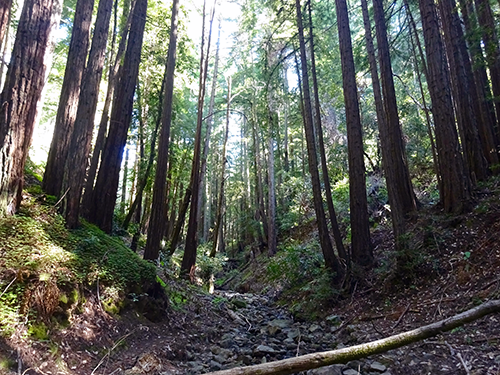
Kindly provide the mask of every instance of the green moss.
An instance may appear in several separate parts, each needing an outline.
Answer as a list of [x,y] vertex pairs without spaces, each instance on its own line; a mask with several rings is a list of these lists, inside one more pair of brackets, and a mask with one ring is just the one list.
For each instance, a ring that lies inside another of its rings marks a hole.
[[[81,294],[82,284],[93,290],[98,281],[103,300],[107,301],[107,310],[112,313],[118,313],[123,299],[130,292],[141,292],[155,282],[156,274],[155,266],[141,259],[123,244],[121,239],[107,235],[94,226],[84,223],[78,231],[67,231],[64,218],[57,214],[52,206],[45,205],[41,197],[32,197],[24,200],[19,215],[0,219],[0,290],[7,290],[0,298],[0,335],[9,337],[19,325],[23,324],[29,311],[54,311],[53,305],[47,310],[35,300],[29,290],[37,290],[48,295],[42,297],[38,300],[58,303],[59,307],[55,316],[44,316],[45,322],[52,321],[50,328],[67,321],[72,314],[79,313],[85,298]],[[35,323],[30,325],[29,335],[36,340],[47,340],[49,329],[41,324]],[[39,321],[40,316],[30,314],[28,324]],[[40,283],[50,283],[51,288],[39,288]]]
[[28,329],[28,331],[29,335],[38,340],[43,341],[48,339],[48,329],[44,322],[40,322],[38,323],[33,323]]
[[0,370],[5,370],[5,371],[14,369],[17,367],[17,363],[15,359],[1,356],[0,359]]

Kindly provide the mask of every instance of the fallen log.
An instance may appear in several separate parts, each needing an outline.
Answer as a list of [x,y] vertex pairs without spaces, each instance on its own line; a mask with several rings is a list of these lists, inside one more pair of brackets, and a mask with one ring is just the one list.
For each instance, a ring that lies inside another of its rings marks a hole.
[[500,300],[492,300],[474,308],[456,315],[434,323],[409,331],[371,342],[358,345],[337,350],[314,353],[292,358],[251,366],[234,368],[225,370],[208,373],[208,375],[284,375],[335,364],[344,363],[376,354],[407,345],[436,335],[443,332],[448,331],[492,313],[500,312]]

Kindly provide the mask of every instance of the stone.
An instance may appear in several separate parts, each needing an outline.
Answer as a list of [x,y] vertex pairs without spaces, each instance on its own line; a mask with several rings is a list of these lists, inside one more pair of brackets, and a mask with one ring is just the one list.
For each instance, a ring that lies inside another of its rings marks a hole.
[[234,298],[231,302],[234,307],[238,309],[241,308],[245,308],[247,307],[247,303],[246,301],[242,299]]
[[276,353],[275,349],[272,348],[272,347],[264,345],[260,345],[255,348],[254,353],[257,353],[272,354]]
[[341,318],[337,315],[329,315],[325,320],[329,323],[335,325],[339,325],[341,322]]
[[267,323],[267,331],[268,331],[270,335],[274,335],[277,333],[281,332],[284,328],[288,328],[290,326],[291,322],[291,321],[279,319],[275,319]]
[[213,370],[217,371],[222,369],[222,365],[219,362],[212,360],[210,362],[210,369]]
[[364,364],[361,361],[357,360],[352,360],[347,363],[346,366],[352,369],[353,369],[357,370],[362,368]]
[[309,332],[312,333],[317,332],[315,331],[321,330],[321,326],[320,326],[316,324],[312,324],[309,328]]
[[387,367],[379,362],[375,361],[370,365],[369,369],[373,371],[377,371],[382,373],[386,371]]
[[360,374],[357,370],[351,369],[347,369],[342,372],[343,375],[358,375]]
[[299,337],[300,335],[300,330],[298,329],[293,329],[287,332],[287,337],[290,339],[295,339]]
[[344,366],[336,364],[336,365],[327,366],[312,370],[308,371],[306,375],[343,375],[342,370]]

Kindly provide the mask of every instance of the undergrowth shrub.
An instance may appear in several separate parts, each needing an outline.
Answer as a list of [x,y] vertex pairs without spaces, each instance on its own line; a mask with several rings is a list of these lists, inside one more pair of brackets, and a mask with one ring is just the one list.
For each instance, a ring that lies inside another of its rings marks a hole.
[[312,319],[317,317],[321,312],[322,308],[330,304],[339,292],[333,288],[332,277],[334,276],[331,270],[324,267],[324,260],[319,245],[316,241],[311,241],[307,243],[291,242],[280,247],[279,251],[274,257],[270,259],[267,265],[267,276],[269,280],[280,284],[286,290],[283,295],[283,303],[291,303],[291,310],[297,317],[305,319]]

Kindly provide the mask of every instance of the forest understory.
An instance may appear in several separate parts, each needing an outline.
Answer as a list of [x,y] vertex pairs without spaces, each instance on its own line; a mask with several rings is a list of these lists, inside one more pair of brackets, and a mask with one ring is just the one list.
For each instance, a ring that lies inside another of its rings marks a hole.
[[[38,267],[30,270],[28,265],[19,269],[14,285],[24,283],[24,303],[31,305],[23,317],[13,324],[10,336],[2,335],[0,354],[1,374],[199,374],[239,366],[258,364],[311,353],[336,349],[372,341],[422,326],[454,315],[500,296],[500,203],[500,182],[496,179],[478,191],[475,209],[470,213],[457,216],[445,215],[437,208],[422,208],[412,219],[407,254],[396,254],[389,224],[382,224],[372,231],[377,266],[368,273],[354,270],[344,289],[336,293],[332,289],[328,292],[317,278],[306,278],[300,281],[288,282],[285,268],[281,278],[273,278],[271,260],[264,254],[253,257],[248,252],[228,260],[223,271],[216,275],[216,291],[209,295],[205,285],[194,285],[175,277],[164,267],[157,268],[163,292],[150,288],[147,293],[121,295],[125,302],[108,302],[110,284],[86,281],[81,283],[82,297],[72,304],[61,297],[72,277],[63,264],[54,264],[60,274],[68,274],[67,285],[59,278],[55,284],[59,297],[54,308],[50,307],[50,272]],[[495,375],[500,373],[500,327],[498,314],[494,314],[435,337],[364,359],[307,371],[306,374],[482,374]],[[48,237],[52,239],[67,236],[49,217],[59,217],[42,207],[50,207],[43,197],[27,194],[24,215],[32,215],[40,222],[47,222]],[[318,236],[313,226],[307,224],[290,232],[290,239],[306,243]],[[4,260],[22,241],[22,230],[15,243],[9,240],[5,246],[0,246]],[[3,261],[0,278],[7,280],[12,277],[12,271]],[[405,269],[399,269],[393,265],[397,256],[406,256]],[[41,290],[44,303],[32,297]],[[93,238],[82,238],[93,246]],[[112,256],[107,249],[102,259]],[[64,309],[71,310],[64,321]],[[302,262],[314,261],[303,257]]]

